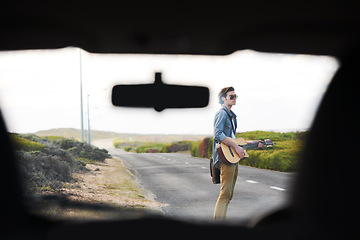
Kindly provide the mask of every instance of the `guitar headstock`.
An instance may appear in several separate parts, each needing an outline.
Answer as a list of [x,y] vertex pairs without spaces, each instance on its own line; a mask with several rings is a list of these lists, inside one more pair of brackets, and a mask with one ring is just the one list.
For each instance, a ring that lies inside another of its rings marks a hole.
[[263,142],[263,144],[267,146],[268,147],[272,147],[274,144],[272,140],[270,139],[265,139]]

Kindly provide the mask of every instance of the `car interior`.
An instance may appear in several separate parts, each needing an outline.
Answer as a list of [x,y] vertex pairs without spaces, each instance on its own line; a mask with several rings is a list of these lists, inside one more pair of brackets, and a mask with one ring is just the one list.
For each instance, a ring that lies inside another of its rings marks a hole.
[[[324,55],[336,57],[340,63],[340,67],[331,82],[320,104],[305,147],[288,205],[282,209],[254,221],[250,227],[231,224],[193,222],[162,216],[151,215],[104,221],[69,221],[45,219],[31,214],[27,209],[18,174],[18,168],[13,148],[9,139],[5,122],[1,116],[0,152],[4,167],[1,178],[3,192],[0,209],[4,221],[0,235],[5,239],[60,239],[69,238],[106,239],[125,234],[128,229],[136,229],[134,238],[153,237],[164,239],[175,233],[180,238],[198,235],[204,238],[218,238],[231,235],[247,239],[275,238],[282,239],[359,239],[356,216],[360,213],[356,189],[358,181],[357,174],[359,163],[356,151],[360,134],[360,119],[357,81],[359,61],[360,2],[354,0],[344,1],[305,0],[301,1],[137,1],[19,1],[2,1],[0,28],[1,32],[0,51],[35,49],[56,49],[71,46],[78,47],[92,53],[227,55],[239,50],[249,49],[261,52]],[[153,107],[158,111],[168,108],[199,107],[207,104],[209,94],[206,88],[186,88],[162,84],[161,74],[156,74],[154,83],[143,87],[156,90],[157,87],[172,87],[173,92],[182,91],[194,94],[200,91],[200,98],[184,105],[174,102],[167,106],[158,105],[156,99],[149,105],[126,103],[120,88],[113,88],[113,103],[120,106],[139,107]],[[85,205],[81,207],[97,207]]]

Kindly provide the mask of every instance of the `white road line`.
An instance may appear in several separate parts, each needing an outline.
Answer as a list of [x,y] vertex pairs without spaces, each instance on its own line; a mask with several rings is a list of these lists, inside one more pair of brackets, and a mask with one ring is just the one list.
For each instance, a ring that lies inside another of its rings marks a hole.
[[200,167],[203,169],[207,169],[207,167]]
[[186,165],[190,164],[188,163],[190,162],[185,162]]
[[251,183],[258,183],[256,181],[250,180],[246,180],[246,182]]
[[270,187],[270,188],[281,191],[285,191],[285,189],[273,186]]

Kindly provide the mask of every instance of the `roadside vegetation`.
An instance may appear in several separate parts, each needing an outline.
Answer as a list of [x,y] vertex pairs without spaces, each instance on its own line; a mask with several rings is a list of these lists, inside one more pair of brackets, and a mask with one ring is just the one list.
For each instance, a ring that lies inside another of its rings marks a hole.
[[[250,156],[249,158],[242,160],[239,164],[265,169],[287,172],[292,172],[296,171],[298,161],[308,133],[307,131],[303,132],[291,132],[285,133],[266,131],[250,131],[236,134],[237,138],[242,137],[247,140],[257,140],[272,139],[275,144],[274,146],[270,148],[264,147],[260,149],[253,149],[247,150]],[[124,150],[139,153],[152,153],[189,152],[193,157],[211,158],[213,151],[213,138],[207,137],[200,141],[181,141],[170,143],[148,142],[132,142],[124,141],[118,138],[113,138],[113,145],[117,148],[123,148]]]
[[16,152],[23,190],[29,206],[29,210],[35,214],[47,217],[61,219],[106,219],[123,217],[127,214],[143,214],[149,211],[160,213],[161,203],[156,202],[152,197],[148,195],[137,180],[136,176],[130,170],[128,165],[120,159],[111,157],[106,150],[72,139],[54,136],[39,136],[32,134],[21,134],[9,133]]
[[113,143],[114,147],[119,148],[121,148],[128,152],[145,153],[164,153],[181,152],[185,152],[189,151],[192,141],[178,141],[171,143],[151,142],[145,141],[147,142],[133,141],[124,141],[118,138],[114,138]]
[[265,169],[267,169],[285,172],[295,172],[297,169],[298,163],[302,153],[303,148],[309,132],[296,132],[280,133],[274,132],[256,131],[251,132],[246,132],[238,135],[237,137],[242,137],[247,140],[264,139],[272,139],[275,144],[272,148],[252,149],[247,151],[250,157],[240,162],[240,164]]
[[20,170],[21,181],[24,185],[25,194],[30,195],[38,193],[42,191],[55,191],[65,186],[70,182],[77,181],[73,177],[73,173],[84,171],[89,171],[86,167],[87,163],[102,162],[110,156],[107,151],[75,140],[52,136],[41,137],[31,134],[19,134],[11,133],[10,136],[13,142],[15,148]]

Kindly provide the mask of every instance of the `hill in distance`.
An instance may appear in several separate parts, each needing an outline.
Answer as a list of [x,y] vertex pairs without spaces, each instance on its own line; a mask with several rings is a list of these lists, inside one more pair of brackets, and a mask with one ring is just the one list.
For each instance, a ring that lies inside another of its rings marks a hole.
[[[191,135],[169,134],[142,134],[120,133],[112,132],[108,131],[104,131],[92,130],[91,133],[91,139],[93,140],[114,138],[118,138],[127,141],[152,142],[156,142],[169,143],[177,141],[189,140],[190,141],[198,141],[209,136],[203,135]],[[33,134],[40,136],[58,136],[67,138],[71,138],[81,141],[81,130],[72,128],[55,128],[57,129],[52,129],[39,131]],[[85,130],[84,137],[86,141],[88,137],[88,131]]]

